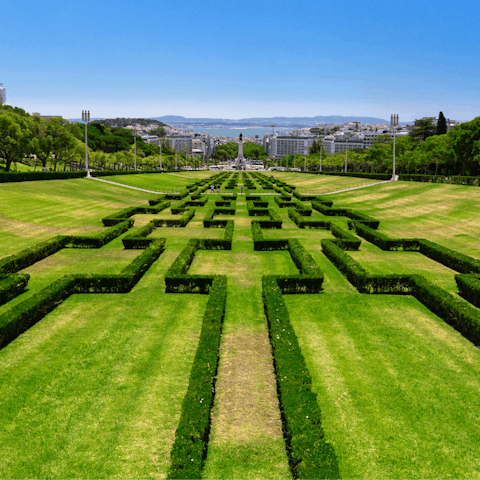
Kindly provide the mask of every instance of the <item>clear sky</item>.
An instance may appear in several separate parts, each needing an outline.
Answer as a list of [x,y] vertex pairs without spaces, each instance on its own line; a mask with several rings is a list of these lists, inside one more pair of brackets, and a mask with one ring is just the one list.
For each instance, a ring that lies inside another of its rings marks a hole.
[[184,1],[68,0],[6,0],[1,6],[0,47],[0,81],[7,88],[7,103],[46,115],[57,114],[67,118],[80,118],[82,109],[90,109],[92,117],[146,117],[168,115],[195,117],[240,118],[261,116],[359,115],[389,119],[391,113],[398,113],[402,122],[425,116],[437,116],[441,109],[447,118],[465,121],[480,115],[480,2],[461,0],[344,1],[340,2],[264,0],[249,1],[223,0]]

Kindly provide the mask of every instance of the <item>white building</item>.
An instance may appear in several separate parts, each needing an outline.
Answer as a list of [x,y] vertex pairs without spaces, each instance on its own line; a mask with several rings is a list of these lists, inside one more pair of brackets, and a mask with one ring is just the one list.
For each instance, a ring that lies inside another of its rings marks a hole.
[[283,134],[279,135],[277,134],[270,137],[264,136],[264,144],[268,143],[268,154],[278,158],[282,158],[294,154],[300,154],[298,155],[308,154],[315,138],[314,134],[307,134],[293,135]]
[[363,135],[352,135],[346,139],[345,135],[329,135],[325,137],[324,144],[325,149],[326,153],[331,154],[338,153],[347,150],[357,149],[361,149],[365,148]]
[[6,96],[6,89],[2,86],[1,85],[3,84],[0,84],[0,104],[6,104],[7,101]]

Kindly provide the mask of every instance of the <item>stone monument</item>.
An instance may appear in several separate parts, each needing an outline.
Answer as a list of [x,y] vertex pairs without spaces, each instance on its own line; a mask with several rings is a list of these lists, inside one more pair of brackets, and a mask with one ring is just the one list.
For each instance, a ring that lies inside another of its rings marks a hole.
[[239,136],[238,149],[238,155],[236,161],[236,165],[241,168],[245,170],[245,161],[243,153],[243,136],[241,132]]

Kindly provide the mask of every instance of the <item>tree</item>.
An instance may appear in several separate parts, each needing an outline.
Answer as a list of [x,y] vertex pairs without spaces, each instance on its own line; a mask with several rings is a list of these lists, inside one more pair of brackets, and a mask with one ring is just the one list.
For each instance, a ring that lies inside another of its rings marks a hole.
[[28,118],[12,112],[7,111],[7,113],[0,112],[0,158],[5,161],[5,172],[10,171],[12,162],[21,160],[27,155],[32,154],[32,134],[29,123]]
[[446,120],[442,111],[440,111],[437,123],[436,135],[442,135],[447,133],[447,124]]
[[433,118],[428,118],[426,119],[415,120],[415,124],[413,130],[409,134],[410,137],[418,141],[425,141],[427,138],[436,134],[436,128],[433,124]]
[[38,115],[33,115],[31,122],[31,128],[34,137],[33,144],[33,152],[44,168],[47,166],[47,162],[51,156],[53,151],[53,140],[49,126],[48,121],[45,120]]

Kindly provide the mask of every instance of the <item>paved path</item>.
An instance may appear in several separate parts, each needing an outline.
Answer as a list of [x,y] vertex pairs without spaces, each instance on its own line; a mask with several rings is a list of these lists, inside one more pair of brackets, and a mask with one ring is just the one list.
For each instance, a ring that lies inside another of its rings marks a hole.
[[85,177],[88,178],[98,181],[118,186],[126,188],[132,189],[149,193],[158,194],[164,194],[169,193],[169,194],[173,193],[175,194],[180,192],[162,192],[144,189],[137,187],[127,185],[102,179],[97,177]]
[[361,186],[349,188],[331,192],[319,194],[322,195],[327,195],[340,193],[348,191],[360,189],[383,184],[389,183],[393,181],[394,180],[390,179],[389,180]]

